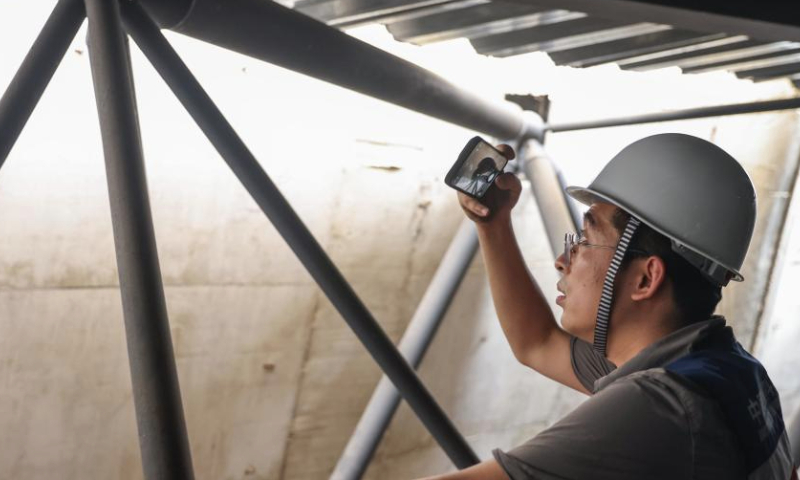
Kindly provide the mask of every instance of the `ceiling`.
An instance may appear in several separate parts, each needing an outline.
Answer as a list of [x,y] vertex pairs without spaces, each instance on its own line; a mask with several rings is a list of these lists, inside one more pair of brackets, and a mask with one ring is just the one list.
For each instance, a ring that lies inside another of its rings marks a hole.
[[642,71],[678,66],[685,74],[724,70],[755,82],[787,78],[800,88],[800,9],[792,7],[793,2],[775,2],[768,7],[712,0],[702,2],[702,9],[688,1],[576,0],[296,0],[293,8],[339,29],[381,22],[398,41],[420,45],[466,37],[478,53],[496,57],[505,57],[538,51],[546,52],[557,65],[584,67],[613,63],[626,70]]

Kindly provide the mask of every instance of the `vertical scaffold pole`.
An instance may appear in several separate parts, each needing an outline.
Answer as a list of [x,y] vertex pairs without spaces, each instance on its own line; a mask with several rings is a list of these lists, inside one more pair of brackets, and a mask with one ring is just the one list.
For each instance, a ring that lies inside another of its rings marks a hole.
[[127,343],[144,476],[147,480],[164,479],[190,480],[194,478],[162,283],[149,200],[127,38],[122,30],[118,2],[114,0],[85,0],[89,26],[89,52],[104,152]]

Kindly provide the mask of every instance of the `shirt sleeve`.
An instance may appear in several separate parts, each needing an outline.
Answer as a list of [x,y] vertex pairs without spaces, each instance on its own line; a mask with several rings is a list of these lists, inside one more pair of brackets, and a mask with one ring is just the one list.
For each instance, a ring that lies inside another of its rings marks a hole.
[[507,452],[495,449],[494,456],[511,480],[563,480],[567,479],[624,480],[692,478],[692,437],[684,407],[674,393],[651,379],[631,380],[627,377],[613,383],[586,401],[560,421],[524,444]]
[[595,381],[607,375],[617,368],[616,366],[593,348],[592,345],[585,341],[573,336],[571,339],[571,361],[574,372],[581,384],[590,392],[594,392],[594,385]]

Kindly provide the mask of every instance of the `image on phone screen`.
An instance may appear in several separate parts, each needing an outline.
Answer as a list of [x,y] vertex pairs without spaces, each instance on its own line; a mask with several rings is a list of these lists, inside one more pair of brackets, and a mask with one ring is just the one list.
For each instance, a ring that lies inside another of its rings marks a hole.
[[502,171],[507,160],[495,149],[486,143],[482,142],[476,145],[469,155],[463,162],[450,181],[451,185],[467,194],[477,198],[481,198],[491,185],[494,180]]

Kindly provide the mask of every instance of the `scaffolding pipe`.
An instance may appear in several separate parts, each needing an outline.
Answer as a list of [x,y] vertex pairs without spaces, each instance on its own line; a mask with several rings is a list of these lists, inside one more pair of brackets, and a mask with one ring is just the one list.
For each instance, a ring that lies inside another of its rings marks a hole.
[[146,178],[127,38],[121,28],[118,1],[86,0],[85,5],[89,23],[88,39],[90,60],[105,159],[114,237],[136,416],[144,477],[149,480],[164,479],[193,479],[192,463],[171,339],[146,182]]
[[227,163],[231,169],[296,255],[381,368],[397,387],[416,414],[458,468],[464,468],[478,463],[478,458],[421,381],[368,310],[243,142],[160,32],[157,26],[136,3],[123,2],[123,9],[126,28],[137,44]]
[[[142,5],[163,27],[336,85],[500,139],[513,140],[522,137],[542,137],[541,122],[529,122],[518,106],[508,102],[490,102],[475,94],[459,88],[438,76],[414,64],[383,51],[303,14],[271,1],[257,0],[195,0],[190,4],[185,0],[142,0]],[[165,15],[156,9],[165,9],[164,3],[170,3],[170,15]],[[180,8],[186,8],[183,17],[179,22],[174,21]]]
[[[477,232],[473,223],[465,219],[462,223],[442,259],[399,344],[400,352],[414,369],[418,368],[431,342],[455,295],[478,248]],[[385,375],[380,381],[361,417],[330,478],[332,480],[356,480],[362,477],[400,402],[400,397],[397,390]]]
[[55,7],[0,100],[0,168],[2,166],[46,88],[85,18],[84,0],[60,0]]
[[564,233],[579,231],[582,223],[579,212],[575,206],[570,204],[565,193],[563,182],[556,167],[539,142],[535,140],[531,140],[521,145],[519,156],[521,169],[531,185],[531,190],[536,200],[554,257],[555,258],[563,252],[564,244]]
[[[582,214],[575,200],[567,194],[566,190],[568,186],[565,177],[554,161],[550,160],[550,164],[555,172],[557,182],[560,190],[568,209],[571,222],[574,232],[578,232],[581,231],[583,222],[582,218]],[[539,212],[544,216],[544,212]]]
[[800,98],[783,99],[737,104],[695,108],[669,112],[662,112],[630,116],[611,119],[566,123],[545,124],[544,129],[555,133],[561,132],[629,125],[634,125],[657,122],[694,119],[701,118],[773,111],[795,109],[800,108]]

